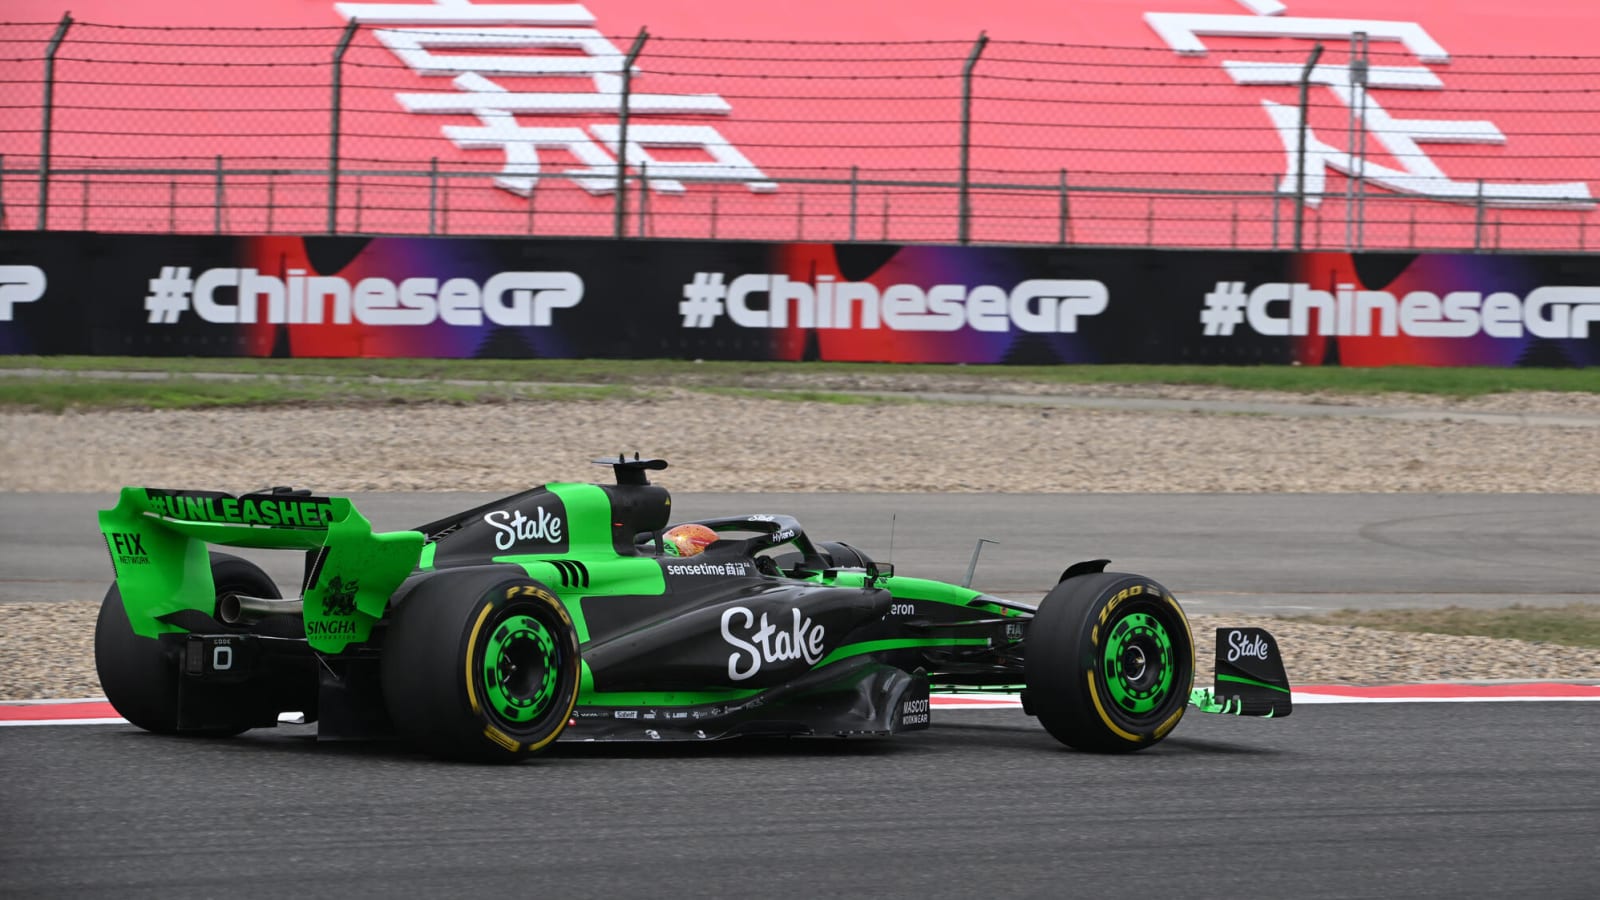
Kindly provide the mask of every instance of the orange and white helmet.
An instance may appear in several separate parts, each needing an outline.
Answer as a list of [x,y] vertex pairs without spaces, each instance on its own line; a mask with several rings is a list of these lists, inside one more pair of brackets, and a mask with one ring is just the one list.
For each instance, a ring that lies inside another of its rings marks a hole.
[[707,546],[719,539],[718,533],[707,526],[697,523],[686,523],[674,527],[663,533],[664,548],[668,554],[686,557],[697,555],[705,550]]

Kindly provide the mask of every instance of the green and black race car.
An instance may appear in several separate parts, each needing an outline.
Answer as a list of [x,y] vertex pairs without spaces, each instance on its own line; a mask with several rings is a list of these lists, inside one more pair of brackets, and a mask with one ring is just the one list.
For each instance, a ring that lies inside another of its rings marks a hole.
[[[441,757],[510,762],[536,754],[556,740],[704,740],[746,735],[883,735],[929,727],[931,692],[1021,692],[1024,709],[1063,743],[1085,750],[1115,752],[1145,749],[1171,733],[1191,704],[1204,712],[1283,717],[1292,698],[1275,641],[1259,628],[1220,630],[1214,688],[1194,688],[1194,643],[1185,615],[1169,591],[1147,576],[1106,572],[1106,559],[1072,564],[1037,607],[949,583],[904,576],[846,543],[812,540],[789,515],[757,514],[703,520],[715,539],[691,557],[664,538],[672,513],[669,492],[646,478],[666,461],[611,459],[616,484],[551,483],[405,531],[377,533],[349,500],[282,488],[243,495],[130,487],[98,518],[117,574],[96,623],[95,656],[105,694],[118,712],[138,727],[161,733],[225,735],[277,724],[283,712],[301,712],[324,739],[398,735]],[[285,598],[262,568],[211,546],[301,550],[307,559],[301,596]]]

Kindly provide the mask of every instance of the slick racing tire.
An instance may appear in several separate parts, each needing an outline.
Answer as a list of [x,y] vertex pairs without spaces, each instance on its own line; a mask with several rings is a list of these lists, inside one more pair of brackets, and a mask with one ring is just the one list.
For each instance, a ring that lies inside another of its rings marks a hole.
[[[243,722],[202,729],[178,732],[179,696],[177,653],[159,640],[141,636],[133,632],[119,588],[114,583],[105,595],[95,628],[94,650],[97,673],[105,695],[119,715],[143,730],[161,734],[179,733],[203,737],[232,736],[250,727]],[[281,596],[275,583],[256,564],[228,554],[212,552],[209,556],[216,597],[231,592],[276,599]],[[217,710],[209,721],[227,720],[226,710]],[[241,630],[216,623],[216,633]]]
[[1186,710],[1194,675],[1193,637],[1181,608],[1165,588],[1144,576],[1120,573],[1097,573],[1071,578],[1057,585],[1045,598],[1028,628],[1025,668],[1028,707],[1050,734],[1070,747],[1093,752],[1131,752],[1159,743],[1178,723]]
[[393,613],[385,641],[381,671],[386,706],[399,734],[427,752],[440,757],[475,762],[517,762],[540,752],[557,739],[569,721],[578,693],[580,666],[577,632],[568,613],[548,587],[506,569],[438,573],[411,590]]

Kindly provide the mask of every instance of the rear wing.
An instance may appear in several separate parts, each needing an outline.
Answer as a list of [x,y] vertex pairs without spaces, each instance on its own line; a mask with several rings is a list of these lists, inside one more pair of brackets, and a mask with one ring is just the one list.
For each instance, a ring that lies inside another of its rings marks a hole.
[[179,613],[192,609],[216,618],[217,600],[209,562],[209,546],[291,550],[313,553],[302,592],[306,639],[312,648],[326,652],[340,652],[349,644],[368,640],[372,625],[384,615],[390,595],[416,567],[425,537],[417,531],[376,533],[348,498],[321,496],[283,489],[239,495],[217,492],[125,487],[115,508],[100,511],[98,518],[133,632],[148,637],[187,630],[175,622]]

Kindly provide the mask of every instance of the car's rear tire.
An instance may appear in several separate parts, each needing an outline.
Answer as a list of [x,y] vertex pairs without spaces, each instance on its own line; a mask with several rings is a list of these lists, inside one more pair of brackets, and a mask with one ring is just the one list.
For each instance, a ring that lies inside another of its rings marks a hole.
[[[238,734],[251,726],[243,720],[205,729],[179,731],[179,672],[175,646],[133,632],[119,588],[114,583],[105,595],[95,628],[94,645],[96,669],[103,691],[117,713],[137,727],[154,733],[217,737]],[[216,596],[234,592],[275,599],[281,596],[275,583],[256,564],[228,554],[212,552],[210,561]],[[206,720],[229,722],[228,710],[218,708]],[[218,633],[242,630],[215,623]]]
[[383,650],[382,683],[386,706],[399,734],[427,752],[445,758],[479,762],[517,762],[540,752],[557,739],[569,721],[578,692],[580,661],[576,628],[562,604],[546,586],[514,572],[500,569],[439,573],[411,590],[391,615]]
[[1174,598],[1163,586],[1144,576],[1120,573],[1095,573],[1066,579],[1049,592],[1027,630],[1025,673],[1028,708],[1054,738],[1076,749],[1098,752],[1126,752],[1144,749],[1162,740],[1183,717],[1194,676],[1194,644],[1187,620]]

